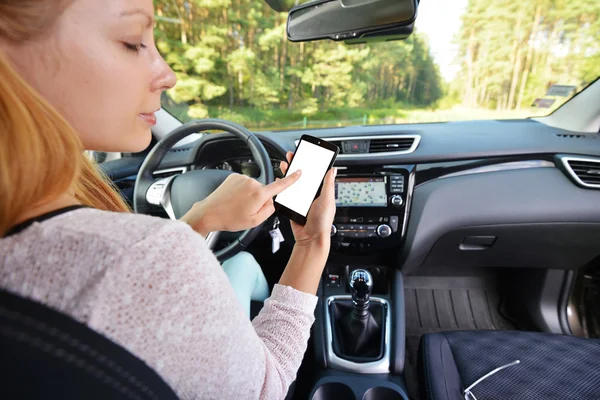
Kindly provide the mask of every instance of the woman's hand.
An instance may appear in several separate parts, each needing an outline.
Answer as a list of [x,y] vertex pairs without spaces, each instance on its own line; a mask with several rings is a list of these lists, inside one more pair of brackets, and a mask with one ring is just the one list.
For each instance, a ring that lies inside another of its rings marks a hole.
[[232,174],[210,195],[202,201],[195,203],[191,210],[180,219],[189,224],[196,231],[204,236],[213,231],[240,231],[255,227],[265,221],[275,210],[272,198],[297,181],[300,176],[300,171],[268,185],[263,185],[253,179],[240,174]]
[[[296,242],[296,246],[313,246],[322,247],[328,252],[331,239],[331,229],[336,211],[335,200],[335,177],[337,172],[337,168],[332,168],[325,177],[320,195],[313,203],[308,213],[306,225],[303,226],[291,221],[291,226]],[[287,172],[288,164],[282,162],[281,167],[282,172]],[[294,153],[289,152],[285,155],[289,163]]]
[[[306,225],[302,226],[292,221],[291,226],[296,240],[296,244],[286,267],[278,283],[310,294],[316,294],[317,290],[329,253],[331,241],[330,233],[336,210],[334,189],[336,169],[332,168],[326,175],[320,195],[313,203],[308,213]],[[281,168],[284,173],[287,169],[287,164],[282,163]],[[291,161],[292,153],[286,153],[287,161]]]

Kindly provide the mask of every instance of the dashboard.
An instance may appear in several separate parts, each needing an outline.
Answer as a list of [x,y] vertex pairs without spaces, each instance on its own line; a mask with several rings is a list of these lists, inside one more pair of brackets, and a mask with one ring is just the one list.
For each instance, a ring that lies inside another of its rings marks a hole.
[[[278,166],[287,151],[293,151],[300,136],[306,134],[337,142],[342,151],[335,164],[339,169],[336,190],[337,211],[332,232],[333,253],[352,256],[389,254],[400,269],[407,272],[426,265],[448,265],[575,269],[600,256],[600,161],[600,137],[596,134],[580,134],[553,128],[532,120],[509,121],[475,121],[408,125],[366,126],[312,130],[257,133],[271,159],[276,175],[282,176]],[[244,143],[227,134],[209,134],[190,145],[170,151],[162,161],[161,170],[183,166],[193,169],[224,169],[256,178],[258,169]]]

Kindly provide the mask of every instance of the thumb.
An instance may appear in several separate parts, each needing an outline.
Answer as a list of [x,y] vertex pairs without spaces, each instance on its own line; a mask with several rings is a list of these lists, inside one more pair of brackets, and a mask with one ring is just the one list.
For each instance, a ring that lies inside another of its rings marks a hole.
[[299,169],[293,173],[288,175],[282,179],[280,179],[266,186],[266,192],[268,195],[268,197],[272,197],[280,193],[292,185],[297,182],[301,175],[301,171]]
[[257,226],[262,223],[270,217],[275,211],[273,200],[270,197],[267,202],[261,207],[257,213],[255,218],[255,222],[256,226]]

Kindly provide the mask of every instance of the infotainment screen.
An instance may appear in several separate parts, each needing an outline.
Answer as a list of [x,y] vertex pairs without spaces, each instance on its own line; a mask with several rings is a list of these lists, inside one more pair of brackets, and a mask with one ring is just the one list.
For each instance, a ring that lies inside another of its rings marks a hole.
[[355,178],[336,178],[335,191],[336,207],[387,207],[387,201],[386,185],[384,177],[368,178],[353,177]]

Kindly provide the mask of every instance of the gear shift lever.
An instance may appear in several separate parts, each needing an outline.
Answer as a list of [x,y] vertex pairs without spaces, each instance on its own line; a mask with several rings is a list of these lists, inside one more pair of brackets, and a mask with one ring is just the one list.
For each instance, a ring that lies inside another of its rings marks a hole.
[[351,273],[349,284],[353,302],[353,312],[356,318],[367,318],[371,291],[373,287],[373,280],[371,275],[367,270],[361,269],[357,269]]
[[363,359],[372,360],[382,355],[383,321],[384,317],[382,307],[376,303],[370,305],[370,297],[373,287],[373,278],[367,270],[357,269],[352,272],[349,278],[349,285],[352,297],[352,305],[348,300],[333,302],[332,313],[332,321],[336,334],[335,344],[338,354],[343,357],[350,357],[355,360]]

